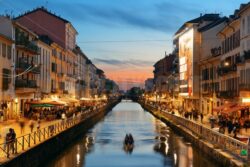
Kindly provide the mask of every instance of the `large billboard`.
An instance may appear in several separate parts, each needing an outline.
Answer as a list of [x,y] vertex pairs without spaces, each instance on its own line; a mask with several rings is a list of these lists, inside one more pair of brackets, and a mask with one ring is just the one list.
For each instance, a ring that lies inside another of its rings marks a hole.
[[182,34],[179,38],[179,62],[180,80],[180,95],[183,96],[192,96],[193,80],[193,50],[194,32],[193,27]]

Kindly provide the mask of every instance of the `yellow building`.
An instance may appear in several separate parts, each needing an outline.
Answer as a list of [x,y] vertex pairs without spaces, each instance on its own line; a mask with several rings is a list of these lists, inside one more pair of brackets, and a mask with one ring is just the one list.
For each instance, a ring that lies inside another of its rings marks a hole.
[[240,18],[240,39],[241,39],[240,43],[241,47],[240,48],[240,52],[241,56],[237,58],[237,71],[239,78],[239,103],[246,105],[244,104],[250,105],[250,5],[249,3],[247,4],[242,4],[240,8],[238,14]]
[[218,106],[216,105],[220,104],[220,102],[216,95],[216,92],[219,92],[219,84],[220,86],[219,76],[217,71],[219,66],[220,66],[220,61],[222,53],[222,50],[220,38],[217,35],[220,31],[227,24],[228,18],[224,17],[220,19],[219,20],[207,25],[207,26],[200,28],[199,31],[201,34],[201,52],[199,66],[200,64],[200,111],[204,114],[209,114],[213,113],[213,108]]
[[229,18],[229,22],[228,23],[218,34],[221,40],[222,52],[222,54],[220,58],[220,66],[219,66],[217,71],[219,76],[220,84],[220,90],[217,94],[217,96],[220,100],[222,106],[226,103],[236,103],[238,102],[239,92],[239,76],[237,72],[237,68],[238,70],[240,64],[237,65],[237,60],[240,56],[240,18],[239,18],[236,13],[235,15]]
[[1,88],[0,95],[0,111],[3,115],[5,120],[6,119],[11,118],[14,116],[13,111],[13,107],[14,101],[13,96],[14,98],[13,69],[13,59],[14,59],[13,55],[13,50],[14,42],[11,38],[4,35],[0,33],[0,72],[1,70],[0,77],[0,90]]
[[18,115],[22,115],[26,113],[27,111],[26,103],[35,99],[41,99],[39,91],[40,92],[37,81],[38,81],[38,77],[40,74],[40,64],[38,64],[38,55],[40,55],[40,52],[38,47],[35,42],[38,38],[38,36],[23,26],[17,23],[15,23],[15,42],[16,46],[15,67],[15,81],[16,105],[16,114]]

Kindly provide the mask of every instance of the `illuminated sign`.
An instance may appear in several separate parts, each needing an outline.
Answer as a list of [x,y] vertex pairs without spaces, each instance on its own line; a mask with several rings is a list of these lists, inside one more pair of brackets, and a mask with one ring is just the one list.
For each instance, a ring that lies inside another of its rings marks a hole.
[[180,73],[188,71],[187,70],[187,64],[183,64],[185,65],[181,65],[180,68]]
[[182,65],[186,64],[186,57],[182,57],[179,59],[180,63],[178,64]]
[[185,80],[185,73],[180,73],[180,80]]
[[242,98],[242,103],[250,103],[250,98]]

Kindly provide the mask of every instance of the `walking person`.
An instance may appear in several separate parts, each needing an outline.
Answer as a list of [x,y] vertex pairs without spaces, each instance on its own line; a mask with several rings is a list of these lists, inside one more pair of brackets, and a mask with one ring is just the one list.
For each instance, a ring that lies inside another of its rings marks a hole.
[[24,120],[20,120],[19,124],[21,133],[22,135],[24,132],[25,123]]
[[203,117],[204,117],[202,112],[201,114],[200,112],[200,119],[202,124],[203,122]]
[[30,120],[29,125],[31,133],[33,132],[34,126],[34,121],[32,120]]
[[41,130],[40,129],[40,119],[38,119],[37,122],[37,131]]

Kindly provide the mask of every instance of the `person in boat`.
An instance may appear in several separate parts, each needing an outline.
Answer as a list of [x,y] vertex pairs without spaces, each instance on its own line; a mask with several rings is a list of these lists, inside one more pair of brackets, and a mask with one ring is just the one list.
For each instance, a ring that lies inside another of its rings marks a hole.
[[127,133],[125,137],[124,143],[126,146],[129,142],[129,135]]
[[129,140],[129,144],[132,144],[130,145],[134,144],[134,140],[132,135],[130,133],[128,136]]

